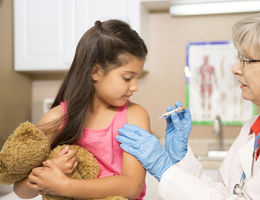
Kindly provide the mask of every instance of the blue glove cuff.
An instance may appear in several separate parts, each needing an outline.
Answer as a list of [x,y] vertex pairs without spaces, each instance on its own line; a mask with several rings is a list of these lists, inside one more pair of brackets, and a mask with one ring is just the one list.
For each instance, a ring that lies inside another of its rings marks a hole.
[[160,182],[162,176],[164,172],[172,166],[176,164],[178,162],[173,160],[172,160],[168,152],[167,151],[163,151],[162,155],[160,157],[154,164],[152,168],[148,170],[151,174],[152,175]]

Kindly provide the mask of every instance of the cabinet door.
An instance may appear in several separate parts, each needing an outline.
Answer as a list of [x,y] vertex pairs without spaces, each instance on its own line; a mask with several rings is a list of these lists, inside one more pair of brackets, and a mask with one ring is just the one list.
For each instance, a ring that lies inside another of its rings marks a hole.
[[140,0],[78,0],[77,3],[77,30],[78,36],[77,34],[78,40],[90,27],[94,26],[95,21],[100,20],[98,21],[103,21],[111,19],[119,19],[124,21],[130,24],[132,28],[139,32],[140,28],[139,24],[140,20]]
[[75,43],[76,39],[75,32],[75,0],[19,0],[14,0],[14,68],[18,71],[59,71],[69,69],[75,49]]
[[14,66],[16,71],[61,71],[69,69],[74,56],[77,43],[81,37],[89,28],[93,26],[96,20],[104,21],[110,19],[120,19],[126,21],[140,34],[140,0],[54,0],[14,0]]

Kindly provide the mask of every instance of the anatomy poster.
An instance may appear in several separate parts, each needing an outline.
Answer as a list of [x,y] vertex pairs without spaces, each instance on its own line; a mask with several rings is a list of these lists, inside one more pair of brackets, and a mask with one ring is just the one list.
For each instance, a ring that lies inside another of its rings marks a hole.
[[191,43],[187,44],[186,69],[190,73],[186,73],[187,90],[186,93],[186,103],[189,107],[191,111],[193,122],[195,124],[212,124],[216,116],[220,116],[221,120],[224,125],[241,125],[251,117],[254,112],[254,108],[251,102],[242,99],[240,85],[237,77],[232,74],[232,67],[237,63],[237,53],[231,41],[225,41],[221,42],[209,42]]

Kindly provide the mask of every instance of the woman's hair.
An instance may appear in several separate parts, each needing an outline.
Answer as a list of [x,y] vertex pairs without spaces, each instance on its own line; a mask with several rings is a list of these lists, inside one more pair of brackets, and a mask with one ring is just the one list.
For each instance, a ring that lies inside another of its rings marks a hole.
[[240,52],[245,55],[248,51],[249,47],[252,47],[254,51],[260,51],[260,13],[256,13],[258,14],[251,15],[238,21],[239,22],[235,23],[232,29],[232,37],[233,43],[236,49]]
[[119,67],[127,62],[126,56],[131,55],[140,59],[145,59],[147,54],[147,48],[144,42],[134,30],[125,22],[118,20],[109,20],[104,22],[96,21],[94,26],[85,33],[80,40],[77,46],[75,55],[71,66],[59,90],[52,106],[52,108],[58,105],[62,102],[66,102],[67,108],[67,114],[57,121],[65,120],[66,122],[61,132],[51,145],[51,149],[60,144],[72,144],[80,137],[85,124],[87,113],[90,112],[94,93],[95,92],[94,85],[91,74],[92,72],[92,68],[96,65],[102,66],[105,72],[111,66],[115,66]]

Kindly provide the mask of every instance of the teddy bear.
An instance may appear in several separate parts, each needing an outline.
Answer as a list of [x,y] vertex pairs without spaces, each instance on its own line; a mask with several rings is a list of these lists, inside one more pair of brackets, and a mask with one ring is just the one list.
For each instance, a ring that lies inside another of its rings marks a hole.
[[[8,138],[5,142],[0,153],[0,184],[4,184],[7,185],[12,184],[27,177],[30,173],[32,169],[36,167],[41,166],[43,161],[54,157],[67,145],[60,145],[51,150],[50,146],[49,141],[45,134],[41,131],[33,124],[27,121],[20,124],[15,130]],[[80,179],[88,179],[97,178],[99,171],[99,167],[97,162],[94,156],[89,152],[85,149],[77,145],[70,145],[69,148],[76,151],[76,155],[78,163],[78,165],[71,176],[71,178]],[[48,195],[46,194],[41,196],[43,200],[72,200],[72,198],[67,198],[67,197]],[[94,200],[128,200],[121,196],[112,196],[104,198]]]

